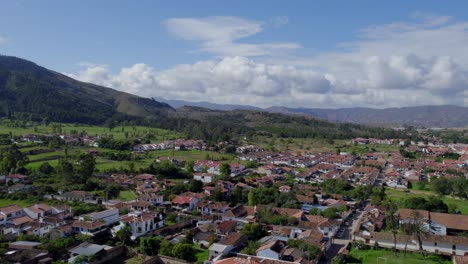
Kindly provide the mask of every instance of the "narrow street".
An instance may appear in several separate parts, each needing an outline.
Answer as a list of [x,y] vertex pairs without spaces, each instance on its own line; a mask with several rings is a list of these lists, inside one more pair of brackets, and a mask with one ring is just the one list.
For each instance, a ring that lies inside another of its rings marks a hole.
[[322,258],[319,262],[319,264],[330,264],[332,259],[336,256],[342,247],[347,246],[348,242],[352,240],[352,235],[351,237],[352,232],[358,228],[359,219],[362,217],[363,213],[362,211],[356,211],[356,213],[353,213],[352,217],[352,221],[350,225],[348,226],[344,226],[343,224],[344,231],[343,236],[340,238],[337,237],[333,239],[332,244],[326,253],[327,258]]

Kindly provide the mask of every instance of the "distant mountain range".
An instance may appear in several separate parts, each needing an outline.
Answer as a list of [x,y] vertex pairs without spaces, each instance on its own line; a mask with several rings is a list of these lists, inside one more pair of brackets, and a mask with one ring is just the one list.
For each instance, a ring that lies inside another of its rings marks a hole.
[[266,111],[274,113],[305,115],[327,120],[333,122],[362,124],[377,126],[404,126],[429,127],[468,127],[468,107],[455,106],[451,105],[431,106],[422,106],[395,108],[378,109],[357,107],[353,108],[328,109],[320,108],[292,108],[277,106],[266,108],[261,108],[245,105],[216,104],[207,102],[191,102],[179,100],[167,100],[160,97],[158,100],[166,103],[175,108],[179,108],[183,106],[193,106],[206,108],[214,110],[230,110],[241,109]]

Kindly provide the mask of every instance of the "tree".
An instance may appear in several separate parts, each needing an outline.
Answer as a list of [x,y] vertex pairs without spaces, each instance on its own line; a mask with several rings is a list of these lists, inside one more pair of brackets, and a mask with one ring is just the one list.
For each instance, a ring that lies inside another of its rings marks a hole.
[[78,156],[78,157],[76,161],[76,165],[74,167],[75,176],[77,184],[78,183],[85,183],[88,178],[93,174],[95,168],[96,162],[94,156],[89,153],[83,153]]
[[23,167],[28,161],[27,156],[25,155],[20,151],[16,145],[12,145],[12,146],[6,148],[0,149],[0,173],[14,173],[16,169]]
[[241,253],[249,255],[251,255],[255,256],[256,254],[257,249],[261,246],[260,245],[257,241],[254,241],[250,240],[245,248],[241,250]]
[[329,219],[333,219],[337,217],[337,215],[338,209],[336,208],[328,208],[323,211],[322,212],[322,216]]
[[410,226],[408,226],[408,230],[411,235],[415,236],[418,242],[419,251],[420,251],[424,258],[425,260],[426,255],[424,250],[423,248],[423,244],[422,239],[426,237],[429,233],[429,231],[426,224],[424,219],[419,211],[414,210],[411,214],[411,218],[410,223],[406,224]]
[[49,175],[53,173],[54,169],[48,162],[45,162],[41,164],[38,169],[39,172],[46,175]]
[[192,180],[189,182],[189,186],[188,188],[190,192],[195,192],[197,193],[203,191],[203,183],[200,181],[196,180]]
[[451,185],[449,181],[446,177],[438,177],[432,181],[432,184],[433,190],[437,193],[441,195],[447,195],[451,193]]
[[394,253],[396,257],[397,255],[397,251],[396,247],[397,241],[397,234],[399,229],[399,225],[400,217],[398,212],[398,208],[396,204],[393,200],[388,200],[384,205],[386,210],[385,213],[385,222],[387,226],[391,231],[393,236],[394,242]]
[[253,240],[256,241],[265,236],[268,234],[266,230],[261,226],[257,223],[246,223],[248,224],[244,224],[242,228],[241,233],[246,235],[249,239],[249,240]]
[[131,241],[132,230],[130,226],[126,225],[116,233],[116,237],[119,241],[121,245],[128,245],[132,242]]
[[194,173],[194,168],[193,170],[194,165],[194,161],[187,161],[185,165],[185,168],[186,172],[191,174]]
[[197,260],[195,253],[196,253],[194,249],[191,244],[182,243],[179,243],[175,244],[172,250],[172,254],[175,258],[182,259],[188,261],[193,262]]
[[230,176],[231,172],[231,169],[229,164],[227,163],[223,163],[221,164],[219,169],[222,176]]
[[157,255],[157,254],[159,251],[160,245],[162,240],[155,236],[151,236],[149,237],[141,237],[140,239],[140,243],[139,248],[141,252],[149,256]]
[[169,256],[169,257],[173,256],[172,250],[174,246],[170,241],[166,240],[162,240],[160,244],[159,254],[165,256]]

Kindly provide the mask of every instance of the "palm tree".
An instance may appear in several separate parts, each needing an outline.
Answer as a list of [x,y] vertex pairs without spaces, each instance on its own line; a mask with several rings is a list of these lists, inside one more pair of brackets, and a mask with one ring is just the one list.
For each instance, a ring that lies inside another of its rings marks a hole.
[[392,200],[390,200],[385,203],[386,212],[385,210],[385,216],[386,226],[390,228],[393,235],[394,245],[394,253],[396,257],[397,255],[397,251],[396,247],[397,241],[397,234],[400,227],[400,217],[396,203]]

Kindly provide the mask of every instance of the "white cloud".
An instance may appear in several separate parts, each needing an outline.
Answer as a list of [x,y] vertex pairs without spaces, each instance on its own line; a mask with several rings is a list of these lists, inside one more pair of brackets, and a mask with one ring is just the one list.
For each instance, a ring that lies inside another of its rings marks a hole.
[[2,45],[8,43],[8,39],[0,35],[0,45]]
[[273,17],[272,24],[273,26],[277,28],[281,27],[288,24],[289,22],[289,18],[286,16],[278,16],[274,18]]
[[[165,21],[164,24],[169,31],[177,37],[187,40],[195,41],[199,42],[199,50],[211,53],[221,57],[228,56],[258,56],[273,55],[278,52],[292,50],[302,47],[295,43],[288,42],[260,43],[256,44],[250,43],[242,43],[238,40],[246,38],[257,34],[264,30],[263,22],[249,20],[237,17],[215,16],[214,17],[198,18],[172,18]],[[287,23],[287,17],[282,17],[282,23]]]
[[[239,40],[259,33],[264,29],[261,22],[232,17],[212,17],[201,19],[169,19],[165,24],[173,34],[181,38],[200,42],[200,49],[221,56],[217,59],[188,64],[178,65],[170,69],[158,71],[146,64],[138,64],[122,69],[117,73],[112,73],[106,65],[84,64],[82,71],[72,77],[148,97],[161,97],[193,101],[209,101],[218,103],[247,104],[262,106],[282,105],[296,107],[341,107],[364,106],[377,108],[432,104],[449,104],[468,105],[468,23],[445,16],[436,16],[417,12],[412,15],[413,22],[401,22],[384,25],[374,25],[361,31],[360,40],[339,44],[334,52],[323,53],[313,57],[299,58],[291,56],[288,61],[278,59],[275,55],[279,49],[283,51],[291,50],[297,44],[285,43],[239,43]],[[250,56],[269,55],[253,60]]]

